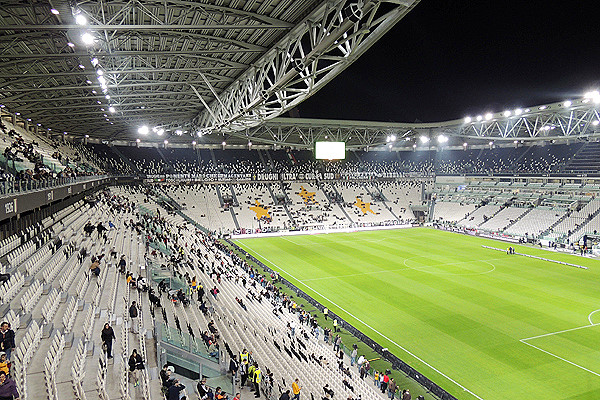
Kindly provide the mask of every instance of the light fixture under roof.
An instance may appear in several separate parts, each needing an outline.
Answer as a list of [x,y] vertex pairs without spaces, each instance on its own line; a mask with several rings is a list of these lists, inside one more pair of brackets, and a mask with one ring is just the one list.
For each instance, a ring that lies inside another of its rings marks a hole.
[[74,43],[68,42],[67,45],[68,46],[72,48],[76,45],[72,44]]
[[56,9],[52,8],[50,11],[51,13],[55,15],[59,15],[61,13]]
[[143,135],[147,135],[149,133],[149,129],[147,125],[146,127],[145,125],[138,128],[138,133]]
[[487,120],[491,120],[493,118],[493,114],[491,113],[486,113],[485,115],[485,119]]
[[87,32],[83,34],[82,33],[81,39],[82,41],[85,45],[90,46],[94,44],[95,40],[94,36],[91,33]]
[[75,15],[75,20],[76,24],[81,25],[83,25],[82,26],[87,24],[87,19],[83,14],[79,13],[80,14]]
[[468,124],[468,123],[472,122],[472,118],[469,116],[468,116],[464,118],[464,123]]
[[109,112],[114,113],[116,112],[115,108],[112,106],[111,106],[108,108]]

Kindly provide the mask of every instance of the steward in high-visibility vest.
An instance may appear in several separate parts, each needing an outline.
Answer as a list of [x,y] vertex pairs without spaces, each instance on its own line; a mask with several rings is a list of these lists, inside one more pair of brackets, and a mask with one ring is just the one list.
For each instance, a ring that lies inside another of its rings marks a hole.
[[250,366],[248,369],[248,377],[250,382],[253,383],[254,383],[255,375],[254,373],[256,368],[254,365],[250,365]]
[[260,368],[257,366],[254,372],[254,379],[255,393],[255,397],[259,397],[260,395],[260,386],[259,386],[262,379],[262,376]]
[[249,360],[249,354],[247,350],[245,348],[240,354],[240,362],[244,364],[248,364]]

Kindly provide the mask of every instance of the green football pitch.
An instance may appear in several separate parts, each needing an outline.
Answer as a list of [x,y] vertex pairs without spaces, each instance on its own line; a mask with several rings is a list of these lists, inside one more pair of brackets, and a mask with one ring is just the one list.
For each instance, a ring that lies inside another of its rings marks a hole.
[[600,262],[518,245],[517,252],[588,266],[582,269],[487,249],[483,245],[506,248],[507,243],[424,228],[394,230],[260,238],[237,240],[237,244],[277,271],[283,276],[459,399],[503,400],[508,399],[600,399]]

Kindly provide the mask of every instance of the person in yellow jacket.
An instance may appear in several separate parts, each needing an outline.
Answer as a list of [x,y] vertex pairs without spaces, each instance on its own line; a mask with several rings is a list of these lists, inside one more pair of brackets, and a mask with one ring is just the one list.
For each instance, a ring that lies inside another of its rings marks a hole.
[[260,369],[260,367],[256,366],[256,368],[254,372],[254,378],[255,398],[259,398],[260,396],[260,383],[262,379],[262,373]]
[[299,385],[299,380],[297,377],[294,382],[292,384],[292,389],[293,395],[292,399],[295,400],[299,400],[300,394],[302,388]]
[[244,364],[248,364],[249,360],[249,354],[247,350],[246,349],[242,349],[244,350],[240,353],[240,363]]
[[255,375],[254,377],[254,372],[256,368],[255,365],[250,365],[248,369],[248,381],[250,384],[251,387],[254,383]]

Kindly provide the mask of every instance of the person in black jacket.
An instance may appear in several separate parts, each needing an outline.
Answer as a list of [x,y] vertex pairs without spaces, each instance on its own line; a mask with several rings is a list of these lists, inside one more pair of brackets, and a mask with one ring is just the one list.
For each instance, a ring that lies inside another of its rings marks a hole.
[[289,389],[285,391],[287,392],[282,393],[279,399],[280,400],[290,400],[290,391]]
[[131,332],[135,334],[138,333],[138,329],[137,322],[138,312],[137,305],[135,301],[133,301],[129,309],[129,315],[131,319]]
[[112,358],[112,342],[116,339],[115,336],[113,328],[107,323],[105,323],[104,327],[101,333],[101,338],[103,343],[106,347],[107,358]]
[[7,360],[10,360],[11,352],[16,347],[15,342],[15,335],[14,331],[10,328],[10,324],[7,322],[3,322],[0,325],[0,350],[6,353]]
[[170,400],[179,400],[180,398],[180,392],[185,389],[185,386],[179,382],[180,381],[176,379],[173,385],[168,388],[167,395],[167,399]]
[[144,365],[142,357],[138,354],[136,349],[134,349],[130,357],[128,362],[129,368],[129,382],[134,381],[134,387],[137,387],[139,384],[139,380],[137,374],[137,369],[143,369]]

